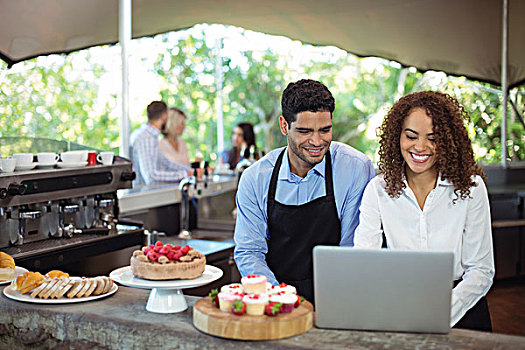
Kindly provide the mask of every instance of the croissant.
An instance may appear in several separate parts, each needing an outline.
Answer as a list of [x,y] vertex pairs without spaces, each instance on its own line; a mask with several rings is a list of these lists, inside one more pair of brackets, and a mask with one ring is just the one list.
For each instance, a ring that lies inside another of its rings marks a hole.
[[22,275],[16,279],[16,289],[20,291],[22,295],[25,294],[42,284],[44,280],[44,276],[37,272],[26,272]]
[[0,281],[10,281],[14,279],[15,275],[15,263],[13,258],[9,255],[3,252],[0,252]]
[[69,278],[69,274],[61,271],[59,270],[51,270],[53,271],[49,271],[45,276],[51,278]]

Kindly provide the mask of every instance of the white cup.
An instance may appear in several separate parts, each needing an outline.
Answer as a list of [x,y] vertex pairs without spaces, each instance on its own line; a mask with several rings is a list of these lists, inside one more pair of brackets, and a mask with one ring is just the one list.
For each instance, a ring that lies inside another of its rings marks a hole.
[[41,153],[37,153],[37,155],[38,163],[43,164],[53,164],[57,162],[59,158],[58,154],[51,152],[39,152]]
[[97,161],[103,164],[104,165],[111,165],[113,162],[114,156],[114,152],[108,151],[106,152],[100,152],[97,156]]
[[16,166],[16,159],[12,157],[1,158],[1,163],[2,171],[8,173],[13,172]]
[[80,153],[76,151],[68,151],[60,154],[60,159],[61,159],[63,163],[80,163],[82,160],[82,153]]
[[87,150],[73,150],[75,151],[70,151],[66,153],[73,153],[80,154],[81,156],[79,162],[86,162],[88,158],[88,155],[89,151]]
[[15,153],[14,152],[13,157],[16,160],[16,164],[19,165],[29,165],[33,163],[33,154],[31,153]]

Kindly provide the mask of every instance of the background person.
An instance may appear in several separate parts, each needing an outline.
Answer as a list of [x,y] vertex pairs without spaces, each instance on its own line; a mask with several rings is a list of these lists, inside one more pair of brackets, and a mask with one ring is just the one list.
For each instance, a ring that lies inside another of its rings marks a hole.
[[364,188],[374,174],[371,162],[364,154],[347,145],[332,141],[332,115],[336,103],[328,88],[319,82],[310,79],[288,84],[282,95],[282,114],[279,118],[280,131],[287,137],[287,146],[274,150],[246,169],[240,179],[236,200],[238,211],[234,236],[235,244],[234,258],[242,275],[255,274],[265,275],[273,285],[283,282],[296,286],[299,294],[314,302],[312,248],[318,244],[352,246],[354,231],[358,223],[358,210]]
[[148,121],[139,128],[133,132],[130,138],[131,158],[134,172],[138,175],[133,185],[150,184],[156,182],[165,182],[178,181],[187,176],[191,169],[185,166],[171,161],[158,151],[158,139],[161,132],[164,128],[167,120],[167,105],[162,101],[154,101],[148,105],[147,110]]
[[369,183],[363,195],[359,225],[355,233],[355,248],[381,248],[383,231],[389,249],[453,251],[455,258],[454,273],[455,286],[452,291],[451,326],[490,331],[491,325],[490,316],[485,296],[491,286],[495,271],[494,264],[489,204],[487,192],[484,182],[485,175],[475,161],[471,144],[464,124],[471,118],[453,97],[437,92],[427,91],[407,95],[396,102],[385,118],[380,129],[379,169],[381,174]]
[[170,161],[181,164],[187,167],[190,167],[190,162],[186,143],[181,136],[182,135],[186,125],[186,115],[179,108],[168,108],[168,116],[164,133],[164,137],[159,140],[159,151],[163,153]]
[[256,145],[256,139],[252,123],[243,122],[238,124],[234,129],[232,135],[232,148],[228,150],[223,151],[221,158],[222,162],[229,164],[229,168],[233,170],[241,160],[250,158],[250,149],[254,151],[253,157],[258,160],[258,153]]

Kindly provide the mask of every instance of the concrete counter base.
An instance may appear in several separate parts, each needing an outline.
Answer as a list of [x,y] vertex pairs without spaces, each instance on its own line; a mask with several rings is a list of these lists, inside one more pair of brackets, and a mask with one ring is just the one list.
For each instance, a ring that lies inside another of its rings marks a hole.
[[454,329],[447,335],[327,330],[314,328],[304,334],[287,339],[271,341],[236,341],[218,338],[201,333],[192,325],[192,305],[199,298],[186,296],[190,308],[184,312],[173,314],[156,314],[145,311],[149,291],[121,286],[116,294],[105,299],[86,303],[53,305],[22,303],[10,300],[3,295],[0,299],[0,349],[48,349],[52,348],[69,349],[248,349],[387,349],[525,349],[525,337],[519,337]]

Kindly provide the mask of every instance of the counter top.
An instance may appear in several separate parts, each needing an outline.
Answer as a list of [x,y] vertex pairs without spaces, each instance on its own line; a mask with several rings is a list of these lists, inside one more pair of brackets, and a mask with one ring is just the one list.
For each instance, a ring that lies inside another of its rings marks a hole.
[[525,337],[452,329],[448,335],[332,330],[314,328],[304,334],[286,339],[269,341],[236,341],[210,336],[199,331],[192,324],[192,306],[198,298],[186,296],[190,308],[182,313],[170,314],[158,314],[147,312],[145,306],[150,291],[121,286],[115,295],[96,301],[75,304],[53,305],[22,303],[11,300],[2,295],[0,299],[0,348],[64,348],[153,349],[248,349],[346,349],[350,347],[362,349],[506,349],[525,349]]
[[[124,214],[151,208],[164,206],[173,204],[180,203],[181,199],[181,192],[178,187],[178,182],[170,183],[157,183],[137,186],[131,189],[124,189],[118,191],[120,213]],[[229,175],[213,175],[205,188],[203,181],[202,183],[199,180],[197,189],[192,185],[190,189],[190,197],[199,198],[218,195],[228,191],[236,191],[237,185],[238,177]]]

